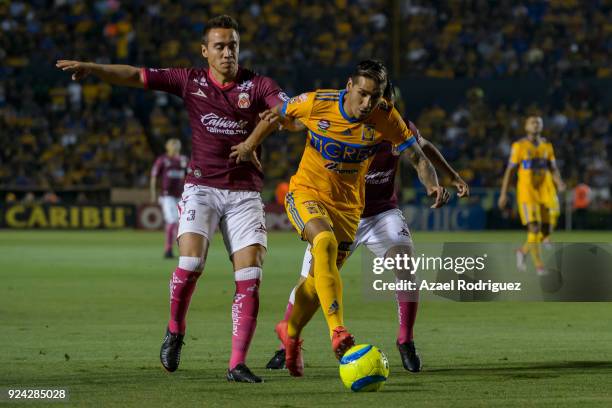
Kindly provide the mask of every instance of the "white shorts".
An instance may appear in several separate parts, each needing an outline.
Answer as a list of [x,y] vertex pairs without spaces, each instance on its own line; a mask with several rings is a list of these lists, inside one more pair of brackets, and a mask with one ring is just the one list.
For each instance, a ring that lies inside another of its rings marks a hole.
[[[411,235],[402,212],[398,209],[392,209],[370,217],[361,219],[356,233],[355,239],[350,249],[351,253],[357,249],[360,245],[364,245],[377,257],[384,257],[387,252],[392,248],[398,246],[408,246],[412,247],[413,243]],[[306,250],[303,262],[301,274],[304,278],[309,274],[312,258],[310,243]]]
[[179,197],[167,196],[159,196],[158,202],[161,207],[165,224],[173,224],[178,223],[179,219],[178,202],[179,204],[180,199]]
[[205,236],[210,243],[213,235],[218,226],[221,231],[227,251],[231,255],[241,249],[251,245],[259,244],[267,248],[267,237],[264,208],[260,193],[252,191],[235,191],[191,184],[186,184],[179,206],[179,220],[178,237],[185,233],[194,233]]

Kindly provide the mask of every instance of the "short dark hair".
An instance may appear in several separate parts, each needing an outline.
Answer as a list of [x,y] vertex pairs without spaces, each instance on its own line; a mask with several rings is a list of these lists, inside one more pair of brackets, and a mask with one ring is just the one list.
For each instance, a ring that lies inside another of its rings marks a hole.
[[383,97],[387,100],[392,104],[395,104],[395,102],[397,98],[395,87],[391,80],[387,78],[387,83],[384,90],[383,95]]
[[383,87],[387,86],[388,78],[387,70],[385,66],[381,61],[373,59],[369,59],[367,60],[361,61],[351,75],[351,77],[355,82],[357,79],[357,77],[365,77],[373,80],[378,83],[378,85]]
[[228,15],[220,15],[210,19],[207,22],[203,31],[202,38],[202,43],[207,45],[208,41],[208,34],[211,29],[218,28],[233,29],[238,33],[239,26],[237,21],[232,17]]

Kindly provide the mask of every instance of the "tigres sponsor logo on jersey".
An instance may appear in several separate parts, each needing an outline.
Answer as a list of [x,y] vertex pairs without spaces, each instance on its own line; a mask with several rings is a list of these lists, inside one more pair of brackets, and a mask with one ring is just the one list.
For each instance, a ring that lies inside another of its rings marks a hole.
[[331,161],[347,163],[360,163],[366,160],[370,157],[375,154],[378,149],[379,145],[374,145],[368,146],[366,145],[352,144],[329,138],[310,132],[310,145],[320,153],[323,158]]

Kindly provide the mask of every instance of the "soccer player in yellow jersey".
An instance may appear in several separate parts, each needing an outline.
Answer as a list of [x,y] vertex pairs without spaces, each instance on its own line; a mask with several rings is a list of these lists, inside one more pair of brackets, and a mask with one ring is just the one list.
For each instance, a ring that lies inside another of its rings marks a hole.
[[[311,273],[296,290],[294,308],[288,321],[279,323],[275,329],[286,349],[286,366],[292,376],[303,376],[300,332],[312,317],[320,305],[328,325],[334,351],[338,360],[354,343],[354,337],[345,329],[343,318],[342,287],[339,270],[347,256],[356,232],[364,204],[365,177],[370,161],[382,141],[387,140],[394,144],[399,152],[405,151],[430,195],[435,197],[433,208],[441,207],[448,198],[448,191],[439,186],[435,170],[420,148],[415,137],[408,128],[395,108],[382,99],[387,80],[386,68],[378,61],[368,60],[359,64],[343,90],[320,90],[302,94],[273,109],[271,113],[280,115],[284,124],[299,120],[308,130],[308,141],[297,173],[291,178],[289,192],[286,197],[286,208],[290,220],[302,238],[311,244],[313,260]],[[255,129],[246,141],[233,147],[232,157],[244,160],[253,160],[252,153],[266,135],[266,124]]]
[[518,179],[516,191],[518,208],[522,223],[527,227],[528,233],[527,240],[523,246],[517,250],[517,268],[523,272],[526,268],[525,257],[530,252],[538,274],[547,274],[540,253],[540,246],[542,239],[541,232],[545,229],[550,230],[551,218],[551,210],[556,202],[556,192],[554,193],[555,201],[551,197],[550,187],[546,182],[546,178],[550,177],[554,182],[559,190],[563,191],[565,187],[556,164],[552,144],[542,137],[543,122],[541,117],[533,115],[527,118],[525,125],[526,136],[512,144],[510,159],[504,175],[498,206],[502,209],[507,205],[507,192],[513,172],[518,171]]

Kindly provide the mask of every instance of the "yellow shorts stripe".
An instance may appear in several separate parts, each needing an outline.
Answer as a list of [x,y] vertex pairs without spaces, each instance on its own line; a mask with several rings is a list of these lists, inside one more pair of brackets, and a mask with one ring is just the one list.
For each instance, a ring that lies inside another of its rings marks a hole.
[[289,212],[293,220],[300,231],[300,233],[304,231],[303,230],[305,226],[303,221],[299,214],[299,213],[295,205],[294,197],[292,192],[290,192],[286,194],[286,201],[288,206]]
[[529,207],[527,203],[522,203],[522,209],[524,217],[524,223],[528,223],[533,222],[530,220],[529,211]]

